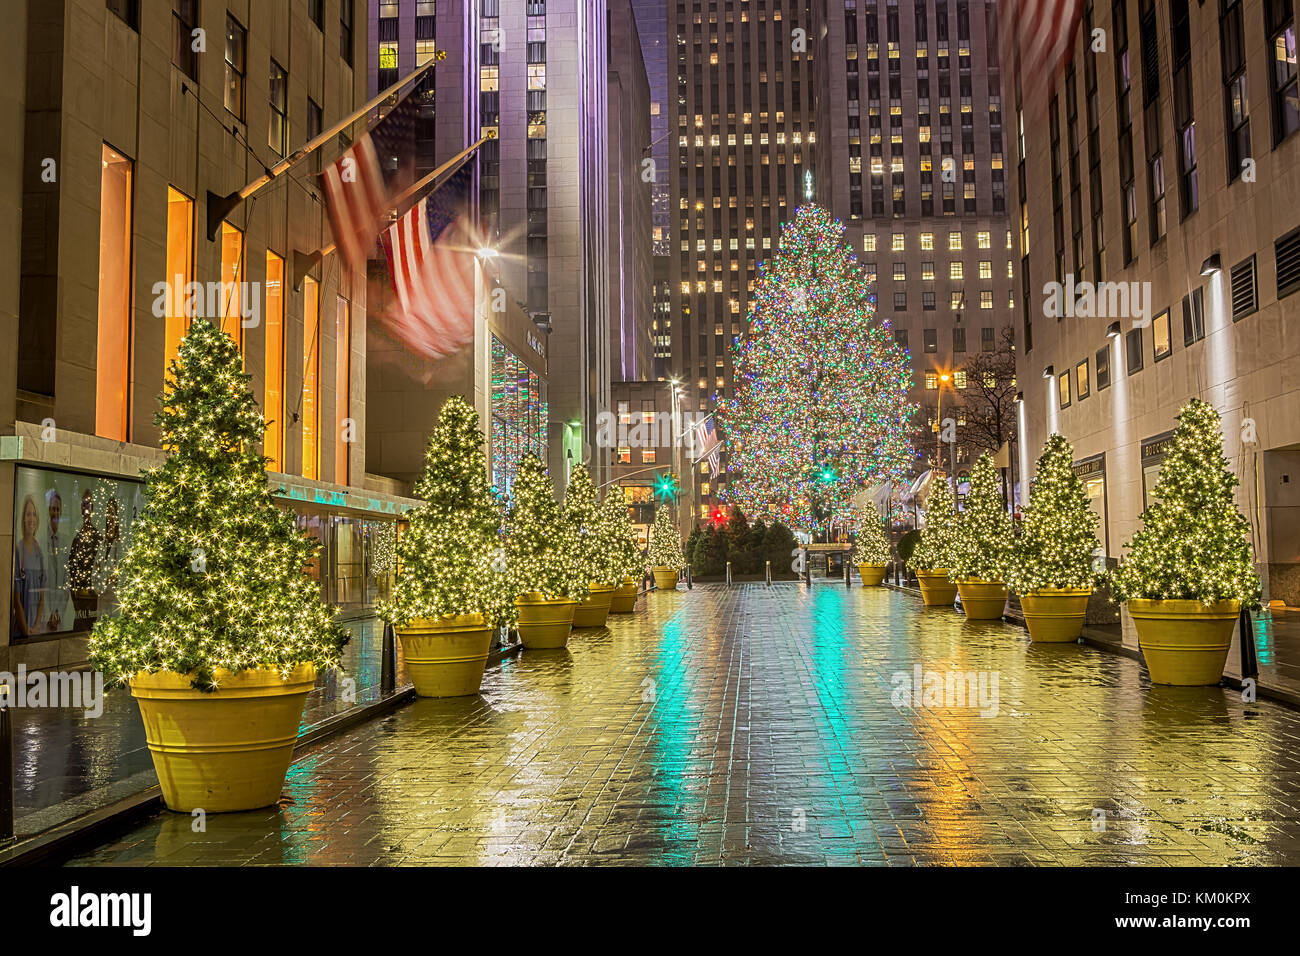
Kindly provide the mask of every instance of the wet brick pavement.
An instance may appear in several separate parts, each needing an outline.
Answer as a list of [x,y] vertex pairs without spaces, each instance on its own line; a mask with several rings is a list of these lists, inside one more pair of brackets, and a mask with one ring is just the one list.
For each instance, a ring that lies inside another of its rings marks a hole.
[[[74,862],[78,864],[572,864],[1297,864],[1300,855],[1300,714],[1267,701],[1247,704],[1227,688],[1153,688],[1137,662],[1080,646],[1031,646],[1023,630],[1000,622],[969,624],[950,609],[926,609],[910,594],[820,583],[809,591],[798,585],[697,586],[693,592],[652,593],[608,630],[574,632],[568,652],[526,652],[488,673],[480,699],[418,702],[320,745],[294,763],[280,809],[208,817],[206,833],[193,833],[189,816],[163,813]],[[912,675],[917,664],[926,672],[984,672],[997,677],[997,716],[963,706],[895,707],[895,674]]]

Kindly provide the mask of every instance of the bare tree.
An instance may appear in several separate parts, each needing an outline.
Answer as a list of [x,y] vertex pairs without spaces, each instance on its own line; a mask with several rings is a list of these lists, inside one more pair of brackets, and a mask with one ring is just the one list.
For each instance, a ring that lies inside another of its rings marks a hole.
[[1014,433],[1015,425],[1016,368],[1015,335],[1012,325],[1004,325],[997,333],[994,350],[974,352],[960,368],[966,379],[961,401],[964,421],[959,440],[970,448],[973,458],[984,451],[997,452]]

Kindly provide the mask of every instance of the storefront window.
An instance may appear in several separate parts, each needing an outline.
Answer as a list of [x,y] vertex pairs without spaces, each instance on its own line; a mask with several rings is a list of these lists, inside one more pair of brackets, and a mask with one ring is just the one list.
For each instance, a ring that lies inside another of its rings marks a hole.
[[527,453],[546,459],[548,409],[541,377],[530,369],[494,335],[491,347],[491,429],[490,440],[491,482],[498,491],[508,495],[520,460]]

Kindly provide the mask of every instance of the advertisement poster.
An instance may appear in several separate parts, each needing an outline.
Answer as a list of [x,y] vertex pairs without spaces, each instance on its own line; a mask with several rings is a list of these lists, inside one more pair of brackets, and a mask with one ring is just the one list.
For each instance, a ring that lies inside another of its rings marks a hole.
[[10,630],[11,640],[88,631],[99,616],[115,608],[116,566],[127,550],[132,523],[145,506],[142,483],[19,466],[16,470],[14,512],[14,554]]

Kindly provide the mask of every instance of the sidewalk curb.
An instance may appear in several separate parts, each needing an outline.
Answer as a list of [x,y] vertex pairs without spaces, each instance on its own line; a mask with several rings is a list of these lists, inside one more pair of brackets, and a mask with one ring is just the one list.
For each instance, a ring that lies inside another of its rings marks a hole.
[[[1145,664],[1138,649],[1092,635],[1088,633],[1086,625],[1082,635],[1083,643],[1096,649],[1126,657],[1141,663],[1145,672]],[[1255,690],[1257,699],[1266,699],[1292,709],[1300,710],[1300,694],[1284,689],[1263,684],[1256,678]],[[1240,691],[1244,687],[1242,678],[1225,674],[1221,679],[1220,685]],[[884,582],[886,588],[919,598],[920,590]],[[1023,620],[1009,615],[1004,615],[1005,622],[1024,629],[1026,626]]]

